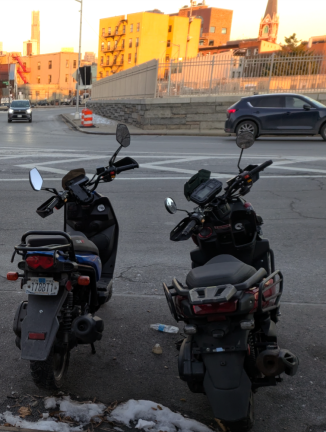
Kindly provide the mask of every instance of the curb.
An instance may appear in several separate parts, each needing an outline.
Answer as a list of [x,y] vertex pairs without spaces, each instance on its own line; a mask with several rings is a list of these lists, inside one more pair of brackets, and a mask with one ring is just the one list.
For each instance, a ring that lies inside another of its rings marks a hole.
[[[226,137],[233,136],[226,133],[221,130],[212,131],[208,130],[201,131],[181,130],[141,130],[143,131],[130,132],[133,136],[137,135],[141,136],[142,135],[153,135],[158,136],[156,135],[177,136],[207,136]],[[115,132],[92,132],[81,128],[75,125],[68,115],[64,114],[60,114],[61,118],[69,123],[73,126],[75,130],[79,131],[79,132],[91,135],[115,135]]]

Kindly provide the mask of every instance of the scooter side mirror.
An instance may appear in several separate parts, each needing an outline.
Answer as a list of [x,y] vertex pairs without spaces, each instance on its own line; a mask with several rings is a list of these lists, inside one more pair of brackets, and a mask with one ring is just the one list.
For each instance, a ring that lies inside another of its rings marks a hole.
[[119,124],[117,125],[116,134],[116,139],[121,146],[126,148],[127,147],[130,145],[130,135],[129,130],[127,126],[123,124]]
[[246,149],[250,148],[254,143],[255,142],[255,138],[253,134],[249,132],[243,132],[237,136],[236,141],[237,146],[243,150]]
[[178,211],[177,206],[175,202],[172,198],[169,197],[165,199],[165,207],[167,211],[171,214],[174,214]]
[[35,168],[33,168],[29,173],[29,180],[32,188],[36,191],[40,191],[42,187],[43,181],[43,179],[41,175],[37,169]]

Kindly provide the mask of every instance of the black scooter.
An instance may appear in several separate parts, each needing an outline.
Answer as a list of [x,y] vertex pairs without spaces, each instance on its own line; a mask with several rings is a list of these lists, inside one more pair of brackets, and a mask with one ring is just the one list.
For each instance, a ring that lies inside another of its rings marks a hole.
[[130,136],[128,128],[120,123],[117,127],[116,138],[120,145],[106,167],[99,167],[91,180],[87,177],[83,168],[71,170],[62,180],[63,190],[59,192],[53,188],[42,188],[43,179],[36,168],[30,170],[30,184],[35,191],[45,190],[54,195],[37,209],[37,213],[43,218],[53,214],[53,209],[64,208],[64,231],[29,231],[22,236],[20,245],[15,246],[12,263],[16,254],[22,256],[18,266],[21,272],[11,272],[6,276],[10,280],[21,279],[21,287],[28,295],[28,300],[21,303],[17,310],[14,320],[13,329],[16,336],[16,345],[21,351],[21,359],[30,360],[31,375],[37,387],[49,389],[61,387],[68,367],[71,348],[79,344],[90,344],[95,354],[94,343],[101,339],[104,326],[103,320],[94,313],[112,297],[112,282],[117,252],[119,232],[118,222],[109,199],[95,192],[99,183],[111,182],[119,173],[139,167],[138,163],[130,157],[126,157],[116,162],[116,158],[122,147],[128,147],[130,143]]
[[[178,343],[179,355],[178,365],[180,378],[185,381],[193,393],[206,393],[215,416],[223,430],[244,432],[252,429],[254,422],[253,396],[259,387],[273,386],[282,381],[281,374],[295,375],[299,362],[297,357],[289,351],[278,347],[276,324],[279,320],[280,300],[283,290],[283,274],[275,269],[274,256],[268,240],[262,237],[262,218],[256,214],[252,205],[243,198],[251,189],[254,183],[259,180],[259,173],[274,162],[268,161],[260,165],[250,165],[243,169],[239,168],[243,150],[252,146],[255,141],[251,133],[243,133],[237,137],[237,144],[242,149],[238,165],[239,174],[228,181],[224,193],[220,195],[223,183],[210,177],[210,171],[201,170],[185,184],[185,196],[197,206],[170,234],[171,241],[183,241],[192,238],[196,246],[191,255],[193,269],[188,273],[185,285],[174,278],[171,285],[162,284],[172,314],[176,321],[184,321],[185,338]],[[179,209],[171,198],[165,200],[166,209],[173,214]]]

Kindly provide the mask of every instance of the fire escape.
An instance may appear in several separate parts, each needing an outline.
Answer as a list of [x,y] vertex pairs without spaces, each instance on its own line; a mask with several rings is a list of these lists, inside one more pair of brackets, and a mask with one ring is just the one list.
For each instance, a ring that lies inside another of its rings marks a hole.
[[18,67],[17,72],[21,78],[23,80],[24,84],[28,84],[28,81],[26,76],[25,75],[26,73],[30,73],[30,69],[25,67],[27,66],[23,63],[22,62],[20,56],[14,55],[12,55],[12,59],[18,62],[18,63],[20,67]]
[[[111,68],[111,73],[114,74],[120,71],[123,66],[124,61],[122,56],[119,55],[123,53],[125,46],[125,39],[122,39],[123,36],[125,36],[125,26],[127,22],[127,19],[122,19],[119,23],[114,32],[106,34],[104,37],[108,39],[110,38],[113,43],[113,47],[109,49],[104,49],[103,52],[108,54],[108,52],[112,53],[113,59],[111,62],[108,57],[107,63],[102,66]],[[120,27],[122,24],[124,28],[120,29]]]

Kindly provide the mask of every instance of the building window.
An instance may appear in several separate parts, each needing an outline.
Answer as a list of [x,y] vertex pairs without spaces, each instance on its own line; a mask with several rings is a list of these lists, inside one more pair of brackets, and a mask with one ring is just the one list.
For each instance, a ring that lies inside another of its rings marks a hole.
[[118,32],[118,26],[116,26],[115,29],[115,33],[117,36]]
[[139,47],[139,38],[136,38],[136,45],[134,46]]
[[210,29],[210,33],[215,33],[216,26],[215,28],[215,26],[211,26]]
[[137,63],[137,51],[135,54],[134,61],[136,65]]
[[69,68],[69,60],[66,60],[66,68]]
[[103,72],[102,71],[99,73],[100,79],[103,78]]
[[123,25],[123,34],[127,33],[126,32],[126,25]]
[[100,64],[102,65],[104,61],[104,57],[102,55],[101,58]]
[[109,71],[106,71],[106,77],[110,76],[109,75]]
[[168,55],[166,55],[165,61],[168,62],[170,61],[170,56]]
[[38,98],[40,96],[40,92],[38,91],[36,91],[36,97]]
[[123,39],[122,42],[122,49],[126,48],[125,47],[125,39]]
[[40,84],[41,82],[41,78],[39,75],[37,78],[37,84]]
[[137,26],[136,31],[139,32],[140,30],[140,23],[137,23]]
[[171,46],[171,42],[169,39],[167,42],[167,47],[170,47]]
[[130,24],[130,33],[134,32],[133,31],[133,24]]
[[52,80],[52,75],[49,75],[48,78],[48,84],[51,84]]
[[209,46],[214,46],[214,40],[209,40]]
[[241,78],[241,72],[238,72],[238,78]]
[[102,28],[102,36],[105,36],[105,28]]
[[109,27],[108,30],[108,35],[111,35],[111,27]]
[[169,25],[168,30],[168,32],[172,32],[172,25]]
[[110,62],[110,57],[106,57],[106,65],[109,66]]
[[232,72],[232,78],[235,78],[235,72]]
[[114,66],[116,64],[117,60],[117,55],[114,55],[113,62]]
[[227,28],[222,28],[222,34],[227,34]]
[[121,55],[121,59],[120,62],[122,66],[124,63],[124,54]]
[[129,53],[128,56],[128,63],[131,63],[131,53]]
[[258,55],[259,51],[258,53],[258,48],[255,48],[254,51],[254,55]]
[[65,76],[65,81],[67,84],[69,80],[69,76],[67,73]]
[[132,48],[132,38],[130,38],[129,41],[129,48]]
[[104,51],[104,42],[102,42],[101,45],[101,51]]
[[199,43],[200,46],[203,46],[204,44],[204,40],[200,40]]
[[117,49],[118,43],[117,39],[114,43],[114,48]]
[[263,34],[269,34],[269,27],[270,26],[266,25],[263,30]]
[[109,51],[111,48],[111,42],[108,42],[107,45],[107,50]]
[[53,61],[49,60],[48,65],[48,69],[52,69],[52,62]]
[[77,66],[77,60],[74,60],[73,63],[73,68],[76,68]]

